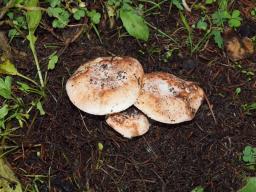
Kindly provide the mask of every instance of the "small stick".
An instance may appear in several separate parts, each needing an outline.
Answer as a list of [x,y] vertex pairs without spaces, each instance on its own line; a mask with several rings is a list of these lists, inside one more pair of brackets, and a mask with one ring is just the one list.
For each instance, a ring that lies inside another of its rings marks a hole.
[[187,0],[182,0],[182,4],[185,9],[189,12],[191,12],[191,9],[188,5],[186,1]]
[[214,112],[213,112],[211,104],[207,96],[206,95],[205,93],[204,96],[204,97],[210,110],[210,111],[215,122],[215,124],[219,124],[218,123],[215,116]]

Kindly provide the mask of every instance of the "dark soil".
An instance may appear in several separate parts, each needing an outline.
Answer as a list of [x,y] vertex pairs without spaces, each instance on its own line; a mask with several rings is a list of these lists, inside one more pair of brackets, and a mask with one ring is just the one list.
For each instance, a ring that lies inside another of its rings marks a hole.
[[[30,183],[34,178],[27,175],[44,175],[41,179],[45,182],[36,181],[40,192],[49,191],[72,192],[81,191],[100,192],[104,191],[113,192],[117,191],[134,192],[159,192],[187,192],[199,185],[205,186],[207,192],[226,192],[237,191],[242,185],[242,180],[245,175],[255,175],[255,172],[247,171],[240,159],[241,153],[246,145],[256,146],[256,114],[252,110],[251,114],[246,114],[240,106],[247,103],[256,102],[256,79],[254,75],[251,80],[230,62],[223,51],[217,48],[213,42],[209,41],[206,47],[198,53],[189,57],[189,49],[186,44],[187,33],[184,29],[174,36],[180,43],[179,49],[168,62],[164,62],[163,57],[167,49],[173,49],[175,45],[155,31],[151,29],[151,39],[146,43],[140,42],[129,36],[119,38],[119,32],[123,33],[123,30],[109,29],[102,24],[100,31],[103,45],[91,30],[89,40],[85,34],[67,47],[61,56],[59,62],[54,70],[48,73],[48,95],[44,103],[44,109],[48,113],[44,116],[37,116],[32,126],[22,128],[16,133],[20,136],[12,138],[20,148],[8,155],[8,159],[17,175],[23,184]],[[65,89],[65,84],[67,80],[80,64],[98,56],[107,56],[111,53],[120,56],[132,56],[138,59],[143,65],[146,72],[157,70],[170,72],[184,79],[197,82],[205,91],[213,108],[217,121],[216,125],[205,101],[193,121],[175,125],[166,125],[152,121],[150,131],[144,136],[132,139],[125,139],[109,127],[105,122],[103,117],[92,116],[80,111],[69,101]],[[148,21],[170,35],[182,25],[176,12],[168,13],[169,5],[162,5],[161,15],[148,17]],[[47,64],[47,58],[54,50],[43,46],[54,42],[58,45],[57,50],[63,46],[51,34],[40,28],[38,35],[37,51],[44,69]],[[25,73],[35,74],[32,57],[27,57],[31,60],[19,68]],[[255,64],[250,58],[240,63],[246,69],[255,69]],[[11,43],[18,49],[24,49],[23,41],[16,40]],[[101,156],[97,146],[100,141],[104,147]],[[243,90],[237,97],[234,90],[239,87]],[[199,40],[202,34],[198,32],[194,38]],[[180,23],[175,29],[176,22]],[[29,48],[26,52],[30,54]]]

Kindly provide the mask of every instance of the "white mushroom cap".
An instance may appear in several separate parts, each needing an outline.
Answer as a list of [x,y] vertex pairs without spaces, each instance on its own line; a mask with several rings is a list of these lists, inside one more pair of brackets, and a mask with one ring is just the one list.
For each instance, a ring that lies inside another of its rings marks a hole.
[[141,65],[137,60],[130,57],[101,57],[90,61],[79,67],[75,73],[67,80],[66,87],[67,93],[72,103],[77,107],[83,111],[91,114],[98,115],[102,115],[114,113],[122,111],[128,108],[134,104],[136,100],[139,95],[141,88],[141,82],[144,74],[143,69]]
[[134,111],[125,111],[118,113],[113,114],[108,116],[106,120],[107,124],[115,130],[122,135],[127,138],[130,138],[143,135],[144,134],[149,130],[150,125],[148,120],[146,116],[137,110],[132,110]]
[[152,72],[144,75],[142,86],[142,90],[140,95],[134,105],[139,109],[145,114],[152,119],[163,123],[172,124],[188,121],[193,119],[204,98],[204,93],[202,89],[193,82],[185,81],[171,74],[162,72]]

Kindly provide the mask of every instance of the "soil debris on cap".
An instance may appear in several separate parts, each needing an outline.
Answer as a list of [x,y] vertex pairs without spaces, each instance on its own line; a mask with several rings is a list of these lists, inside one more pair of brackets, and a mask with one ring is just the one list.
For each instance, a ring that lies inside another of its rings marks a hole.
[[150,125],[148,120],[146,116],[142,113],[135,109],[131,110],[131,109],[127,110],[122,112],[113,114],[108,116],[106,120],[107,124],[115,130],[122,135],[127,138],[130,138],[140,136],[146,133],[149,129]]
[[124,110],[128,108],[134,104],[136,100],[139,95],[141,88],[141,83],[144,73],[143,69],[139,61],[133,58],[129,57],[99,57],[99,58],[89,61],[79,67],[76,71],[68,80],[66,84],[67,93],[72,103],[77,107],[83,111],[91,114],[98,115],[104,115],[119,112]]
[[182,122],[191,120],[193,119],[203,100],[204,96],[204,92],[199,86],[194,83],[189,81],[185,81],[171,74],[163,72],[152,72],[144,75],[141,93],[135,104],[136,107],[153,120],[169,124],[174,124]]

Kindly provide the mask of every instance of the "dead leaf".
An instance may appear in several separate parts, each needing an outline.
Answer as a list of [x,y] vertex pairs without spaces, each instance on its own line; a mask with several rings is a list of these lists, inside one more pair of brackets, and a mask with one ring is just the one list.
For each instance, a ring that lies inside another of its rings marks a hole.
[[0,158],[0,192],[22,192],[22,188],[20,183],[9,166],[8,162],[2,158]]

